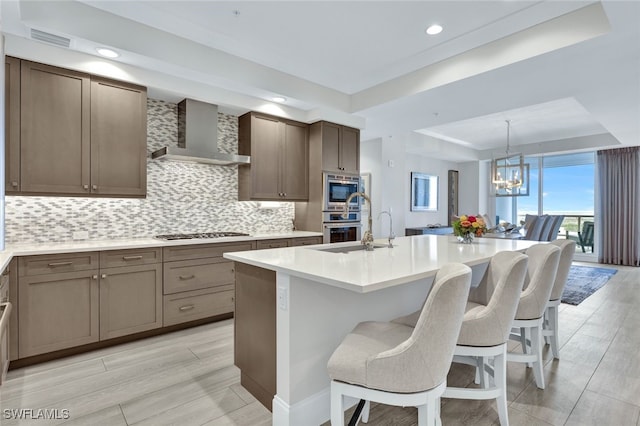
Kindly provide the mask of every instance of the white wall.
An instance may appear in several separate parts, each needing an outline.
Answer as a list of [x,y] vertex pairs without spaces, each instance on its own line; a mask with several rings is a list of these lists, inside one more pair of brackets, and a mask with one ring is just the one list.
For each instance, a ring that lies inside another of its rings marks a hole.
[[[382,139],[376,139],[362,142],[360,148],[360,167],[361,173],[371,173],[371,191],[370,193],[373,206],[372,214],[373,222],[372,231],[375,239],[381,236],[380,229],[380,223],[378,219],[378,215],[381,210],[383,187],[382,164]],[[363,230],[367,225],[367,216],[362,218]]]
[[[425,157],[410,153],[406,154],[404,176],[404,180],[405,184],[403,190],[405,201],[405,227],[423,227],[429,224],[439,224],[446,227],[448,220],[448,170],[458,170],[458,164],[453,162]],[[411,172],[419,172],[438,176],[438,209],[434,212],[412,212],[410,209],[411,191],[410,186]]]
[[[437,223],[447,226],[447,202],[448,170],[458,170],[458,163],[428,157],[406,152],[407,140],[397,137],[393,138],[389,137],[361,142],[361,159],[360,168],[362,173],[371,173],[371,178],[373,209],[373,232],[375,239],[387,237],[389,230],[388,217],[378,217],[382,210],[391,210],[393,218],[393,231],[398,236],[405,236],[405,227],[419,227]],[[410,180],[411,172],[420,172],[439,176],[439,183],[438,210],[434,212],[410,212]],[[362,222],[366,227],[366,217]]]

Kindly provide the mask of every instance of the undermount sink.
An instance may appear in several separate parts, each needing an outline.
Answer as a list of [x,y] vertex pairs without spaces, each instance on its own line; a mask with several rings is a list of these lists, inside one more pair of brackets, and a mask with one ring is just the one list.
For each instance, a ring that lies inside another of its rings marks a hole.
[[[316,250],[328,252],[335,253],[347,253],[355,251],[362,251],[366,249],[366,246],[362,244],[347,246],[336,247],[324,248],[312,248]],[[375,249],[379,248],[388,247],[386,244],[374,244],[373,248]]]

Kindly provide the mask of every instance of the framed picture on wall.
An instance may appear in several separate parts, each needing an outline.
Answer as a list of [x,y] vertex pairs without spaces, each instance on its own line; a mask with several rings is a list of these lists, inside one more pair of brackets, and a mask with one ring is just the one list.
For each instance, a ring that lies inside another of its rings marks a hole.
[[458,215],[458,170],[449,170],[448,173],[448,222],[448,226],[452,226],[453,217]]
[[[360,191],[366,194],[371,199],[371,173],[361,173],[361,186]],[[368,202],[362,198],[361,201],[361,212],[368,212],[370,207]]]
[[438,176],[425,174],[426,173],[411,172],[411,211],[437,211],[438,207]]

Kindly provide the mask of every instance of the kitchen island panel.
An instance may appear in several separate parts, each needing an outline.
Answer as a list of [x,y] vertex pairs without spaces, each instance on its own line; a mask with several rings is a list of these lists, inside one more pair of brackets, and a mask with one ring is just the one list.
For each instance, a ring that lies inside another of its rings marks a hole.
[[234,362],[241,370],[241,384],[248,390],[267,408],[271,410],[273,397],[276,392],[276,276],[275,272],[240,263],[236,263],[235,311]]

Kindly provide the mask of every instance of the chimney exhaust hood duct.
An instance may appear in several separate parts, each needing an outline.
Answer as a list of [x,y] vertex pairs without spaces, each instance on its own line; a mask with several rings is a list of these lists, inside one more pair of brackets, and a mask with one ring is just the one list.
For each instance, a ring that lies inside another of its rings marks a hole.
[[178,147],[165,147],[151,153],[151,159],[159,159],[194,162],[208,164],[223,165],[250,164],[250,156],[223,153],[218,151],[217,142],[217,126],[218,106],[190,99],[185,99],[178,104]]

